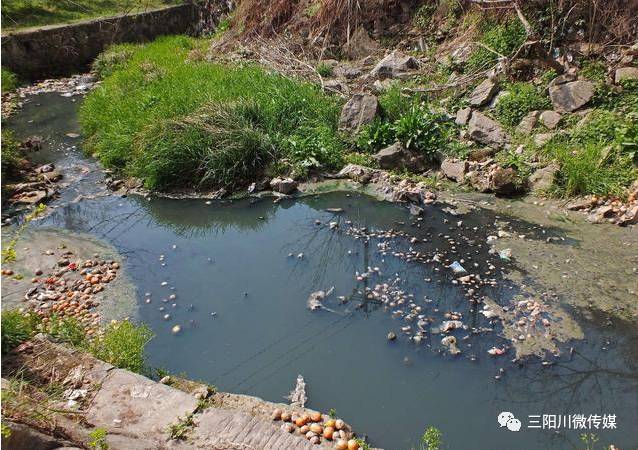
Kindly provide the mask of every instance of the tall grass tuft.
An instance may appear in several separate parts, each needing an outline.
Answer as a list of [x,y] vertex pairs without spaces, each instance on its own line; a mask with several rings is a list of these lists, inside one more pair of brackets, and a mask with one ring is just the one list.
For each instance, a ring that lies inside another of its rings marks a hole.
[[101,86],[88,96],[81,110],[80,120],[87,139],[86,147],[100,158],[103,164],[120,170],[129,175],[143,178],[147,187],[160,190],[181,187],[235,186],[249,181],[259,175],[271,160],[287,161],[284,167],[290,170],[314,166],[327,168],[339,163],[343,143],[337,136],[337,122],[339,106],[336,100],[325,95],[315,86],[291,80],[251,65],[232,67],[188,58],[193,49],[202,49],[206,42],[181,36],[161,38],[151,44],[136,47],[125,61],[121,61],[107,74]]

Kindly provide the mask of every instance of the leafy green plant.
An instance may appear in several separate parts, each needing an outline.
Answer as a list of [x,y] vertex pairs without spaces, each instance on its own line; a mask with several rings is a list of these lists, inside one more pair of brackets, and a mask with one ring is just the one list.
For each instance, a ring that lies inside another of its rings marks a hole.
[[106,440],[107,434],[107,430],[103,428],[95,428],[89,435],[90,441],[89,439],[88,446],[91,448],[98,450],[108,450],[109,446]]
[[49,320],[43,330],[56,340],[67,343],[76,347],[85,347],[87,344],[86,328],[74,317],[61,317],[54,315],[49,318]]
[[430,426],[425,431],[421,438],[421,450],[442,450],[443,447],[442,434],[438,428]]
[[337,412],[335,408],[330,408],[328,412],[329,417],[333,419],[336,419],[337,417]]
[[0,159],[1,165],[1,172],[3,183],[10,179],[16,179],[18,176],[18,172],[21,166],[21,162],[23,158],[19,143],[15,138],[11,130],[4,128],[1,134],[1,155]]
[[514,83],[509,86],[506,94],[500,96],[494,110],[495,117],[501,122],[509,126],[516,126],[527,113],[534,110],[541,110],[551,108],[551,103],[548,97],[538,91],[536,87],[528,83]]
[[504,23],[497,23],[489,22],[485,23],[482,36],[479,42],[483,45],[478,45],[467,60],[467,67],[470,72],[474,72],[487,69],[497,61],[499,54],[505,56],[509,56],[522,45],[526,37],[525,29],[518,19],[514,18],[510,18]]
[[373,122],[362,127],[359,132],[356,138],[356,147],[361,151],[367,153],[372,153],[393,143],[395,138],[392,124],[379,118],[375,118]]
[[101,336],[90,343],[89,350],[95,357],[121,368],[129,370],[133,372],[141,373],[145,367],[144,350],[145,346],[152,339],[153,333],[146,324],[136,325],[128,321],[121,321],[108,325]]
[[1,67],[0,77],[0,81],[1,89],[2,94],[9,92],[17,88],[18,84],[18,80],[16,75],[8,69],[4,67]]
[[599,60],[585,60],[582,65],[580,71],[580,75],[592,81],[600,82],[604,82],[606,77],[606,66],[604,62]]
[[450,121],[442,114],[430,110],[426,107],[421,105],[415,106],[408,113],[400,118],[393,125],[393,129],[397,140],[401,142],[406,149],[413,150],[426,156],[427,160],[434,161],[437,157],[438,153],[443,152],[448,142],[449,131],[451,126]]

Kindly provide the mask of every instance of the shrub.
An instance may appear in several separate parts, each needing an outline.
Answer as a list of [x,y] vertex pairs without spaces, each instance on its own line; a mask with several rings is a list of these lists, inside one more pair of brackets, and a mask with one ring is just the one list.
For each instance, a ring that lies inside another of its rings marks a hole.
[[114,71],[87,97],[79,116],[87,139],[86,145],[107,166],[122,170],[129,175],[144,178],[147,186],[158,190],[179,186],[235,186],[256,177],[268,162],[280,157],[292,157],[291,165],[309,163],[328,166],[338,163],[338,155],[342,147],[337,135],[338,104],[336,100],[323,94],[316,86],[291,80],[250,65],[233,68],[207,62],[187,60],[189,51],[202,46],[206,42],[180,36],[161,38],[148,45],[136,47],[128,63]]
[[413,150],[426,156],[428,160],[432,161],[436,159],[439,152],[443,152],[448,142],[450,123],[446,117],[439,113],[434,112],[421,105],[413,105],[410,111],[399,119],[393,125],[393,129],[397,140],[401,142],[406,149]]
[[38,317],[32,314],[24,314],[16,310],[9,310],[1,312],[1,343],[2,355],[6,354],[14,348],[32,337],[36,332],[39,321]]
[[[502,24],[486,23],[484,29],[485,30],[480,40],[481,43],[502,55],[509,56],[522,45],[526,38],[526,33],[524,28],[518,19],[511,19]],[[468,59],[467,66],[470,72],[485,70],[498,61],[498,55],[482,46],[477,46]]]
[[128,321],[123,321],[110,324],[104,331],[103,335],[91,343],[89,349],[94,356],[102,360],[124,369],[139,373],[143,371],[145,363],[144,354],[144,349],[146,345],[153,337],[153,333],[147,325],[136,325]]
[[495,117],[501,122],[509,126],[516,126],[527,113],[534,110],[541,110],[551,108],[551,103],[549,99],[538,91],[531,83],[520,83],[514,83],[509,86],[507,93],[501,96],[496,104],[494,112]]
[[18,84],[18,80],[16,75],[12,72],[4,67],[2,67],[0,73],[0,82],[2,95],[3,94],[13,90],[17,88]]

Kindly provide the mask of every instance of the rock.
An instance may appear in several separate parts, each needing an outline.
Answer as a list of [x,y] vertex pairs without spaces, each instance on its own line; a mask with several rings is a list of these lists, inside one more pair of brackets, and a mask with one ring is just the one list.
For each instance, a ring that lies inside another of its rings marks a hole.
[[541,133],[534,136],[534,144],[538,147],[542,147],[550,141],[555,135],[555,133]]
[[293,192],[297,189],[298,183],[294,180],[290,178],[280,178],[278,177],[271,180],[270,183],[271,188],[275,191],[287,195]]
[[468,107],[469,108],[463,108],[458,110],[456,114],[455,123],[460,126],[466,125],[470,119],[472,113],[472,109]]
[[396,339],[397,337],[397,336],[394,332],[390,331],[387,335],[387,340],[392,341]]
[[499,124],[485,115],[475,110],[470,118],[468,131],[470,138],[483,144],[493,146],[499,148],[509,141],[509,137]]
[[605,222],[605,219],[609,217],[613,214],[613,206],[602,206],[592,211],[588,216],[587,220],[593,223],[601,223]]
[[475,150],[469,153],[468,159],[471,161],[478,162],[484,161],[490,158],[495,155],[496,152],[493,148],[487,147]]
[[337,175],[338,178],[347,178],[360,183],[367,183],[371,181],[376,174],[380,172],[380,171],[363,166],[353,164],[349,164],[341,170]]
[[31,136],[21,143],[21,148],[26,151],[37,151],[41,150],[43,145],[43,141],[42,137],[36,136]]
[[457,159],[445,158],[441,165],[441,170],[445,176],[458,182],[463,181],[468,168],[468,161],[462,161]]
[[472,187],[480,192],[490,192],[490,180],[488,175],[483,171],[477,170],[467,172],[466,177]]
[[410,70],[414,69],[418,69],[419,65],[416,59],[410,56],[407,56],[397,52],[392,52],[381,60],[373,69],[371,72],[372,75],[382,79],[387,78],[394,78],[401,75]]
[[344,106],[341,113],[339,124],[339,129],[346,131],[358,132],[360,127],[373,121],[378,112],[378,102],[376,96],[372,95],[359,93],[352,96],[352,97]]
[[638,67],[624,67],[616,69],[614,76],[614,82],[617,84],[624,80],[634,80],[638,79]]
[[478,107],[483,106],[489,102],[498,90],[498,85],[488,78],[479,84],[469,96],[469,102],[471,106]]
[[347,86],[343,83],[340,81],[335,79],[331,79],[324,82],[323,86],[324,90],[325,91],[329,93],[335,93],[335,92],[339,93],[343,93],[347,92]]
[[42,173],[46,173],[51,172],[55,170],[55,166],[52,164],[44,164],[36,169],[35,172],[40,174]]
[[389,79],[384,79],[386,80],[376,80],[373,84],[373,88],[374,92],[380,94],[388,90],[392,85],[393,81]]
[[592,207],[594,203],[593,199],[590,197],[588,198],[584,198],[576,199],[568,203],[566,206],[567,209],[575,211],[576,210],[581,210],[588,209]]
[[529,177],[529,181],[530,187],[533,192],[538,192],[547,191],[553,184],[555,176],[559,172],[559,168],[556,164],[552,164],[546,167],[538,169]]
[[50,197],[49,192],[45,190],[39,190],[35,191],[25,192],[12,197],[11,196],[10,202],[14,204],[20,204],[29,205],[38,204],[44,201]]
[[356,67],[346,66],[339,66],[335,68],[334,72],[336,76],[348,79],[354,79],[362,75],[362,70]]
[[38,178],[43,180],[47,182],[56,182],[62,179],[63,175],[57,170],[52,170],[52,171],[41,173],[39,174]]
[[360,59],[379,51],[379,44],[371,38],[366,30],[363,26],[359,26],[350,37],[349,41],[344,45],[344,49],[349,59]]
[[587,104],[594,94],[594,85],[591,81],[578,80],[560,84],[555,84],[549,87],[549,95],[556,112],[572,112]]
[[517,127],[517,131],[522,134],[529,135],[537,124],[540,116],[540,111],[532,111],[525,115]]
[[547,110],[540,113],[540,121],[546,128],[551,129],[555,129],[558,125],[561,119],[561,115],[555,111]]
[[577,78],[576,74],[572,72],[568,72],[558,76],[551,81],[548,86],[548,88],[568,83],[569,82],[575,81]]
[[505,168],[497,167],[492,174],[490,184],[490,189],[497,194],[507,195],[512,194],[518,191],[520,187],[518,176],[516,172],[513,168]]
[[400,142],[397,142],[381,150],[373,156],[378,162],[381,169],[388,169],[403,168],[414,171],[420,171],[424,169],[425,165],[424,159],[421,155],[417,155],[405,149]]
[[621,216],[619,218],[617,222],[618,225],[623,226],[638,224],[638,205],[634,205],[633,207],[628,208],[626,212]]

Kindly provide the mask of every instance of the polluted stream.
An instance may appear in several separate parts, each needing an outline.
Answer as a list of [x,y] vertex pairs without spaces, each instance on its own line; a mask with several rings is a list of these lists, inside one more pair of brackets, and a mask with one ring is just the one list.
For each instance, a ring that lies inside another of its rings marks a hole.
[[[495,251],[488,241],[504,233],[552,246],[578,245],[559,227],[544,227],[479,208],[462,215],[445,202],[429,206],[422,217],[411,216],[405,205],[382,202],[357,192],[335,192],[274,201],[271,197],[221,201],[106,195],[104,175],[96,162],[81,153],[76,115],[79,102],[53,93],[33,97],[9,121],[18,136],[39,135],[46,140],[45,148],[35,156],[39,162],[53,162],[65,175],[67,184],[45,218],[29,224],[32,230],[56,228],[100,238],[123,254],[125,269],[137,292],[137,319],[148,324],[156,335],[147,348],[148,365],[215,385],[220,390],[257,396],[281,403],[294,386],[298,373],[306,379],[309,407],[326,412],[332,409],[369,437],[372,445],[389,449],[418,448],[420,436],[428,425],[441,429],[447,449],[567,449],[584,447],[578,436],[585,432],[596,433],[602,442],[624,449],[638,448],[638,351],[635,323],[614,320],[614,327],[606,323],[609,318],[562,305],[559,313],[545,305],[562,301],[528,275],[522,281],[507,276],[516,269],[516,254]],[[601,417],[598,429],[532,428],[538,416],[582,415]],[[522,423],[519,432],[500,426],[497,418],[501,412],[510,412]],[[577,322],[581,339],[557,330],[568,321]],[[515,322],[517,333],[505,332],[498,315]],[[538,335],[540,344],[525,346]]]

